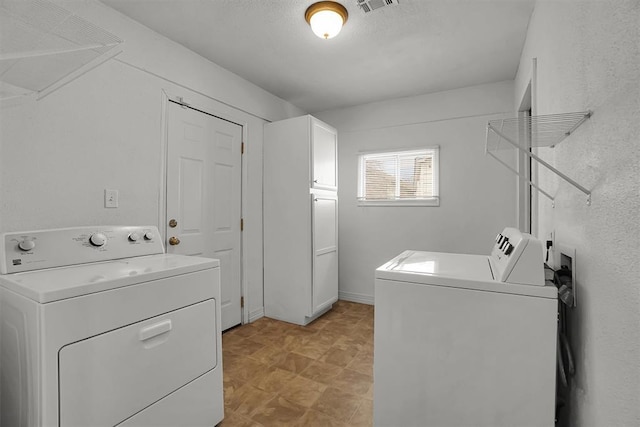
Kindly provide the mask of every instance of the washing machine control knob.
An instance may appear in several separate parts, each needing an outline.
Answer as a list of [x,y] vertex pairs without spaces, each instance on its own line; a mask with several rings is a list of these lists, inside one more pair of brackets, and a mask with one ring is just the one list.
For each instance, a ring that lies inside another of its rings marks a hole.
[[26,238],[21,241],[20,241],[18,245],[21,250],[25,251],[29,251],[35,248],[36,244],[35,244],[34,240],[33,240],[29,238]]
[[510,255],[513,250],[514,250],[514,246],[510,243],[509,244],[508,242],[503,251],[505,254],[506,255]]
[[95,246],[100,247],[104,245],[107,241],[107,237],[102,233],[96,233],[91,235],[89,240],[92,245]]
[[139,233],[135,232],[131,232],[128,237],[129,241],[134,242],[138,241],[140,237]]
[[146,232],[144,235],[144,239],[147,240],[153,240],[155,236],[154,235],[152,232]]

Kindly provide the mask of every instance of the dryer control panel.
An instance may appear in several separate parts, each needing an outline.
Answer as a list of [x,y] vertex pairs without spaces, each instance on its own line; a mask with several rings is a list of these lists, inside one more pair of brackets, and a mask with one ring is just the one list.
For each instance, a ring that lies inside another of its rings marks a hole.
[[541,242],[529,234],[520,232],[518,229],[507,227],[497,237],[490,255],[490,262],[495,275],[496,280],[511,283],[544,286],[544,254]]
[[164,253],[164,249],[159,231],[156,226],[93,226],[6,233],[2,235],[2,246],[0,246],[0,273],[5,274],[72,265]]

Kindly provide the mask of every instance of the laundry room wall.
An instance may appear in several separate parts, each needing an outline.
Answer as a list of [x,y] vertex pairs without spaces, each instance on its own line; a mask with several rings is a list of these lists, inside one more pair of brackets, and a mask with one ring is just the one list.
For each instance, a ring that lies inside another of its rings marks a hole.
[[576,368],[570,412],[572,426],[638,426],[640,422],[640,156],[640,1],[611,1],[557,2],[538,1],[531,19],[515,86],[516,106],[532,74],[532,59],[537,58],[534,114],[550,114],[590,110],[594,113],[575,133],[552,149],[540,150],[543,157],[592,192],[591,205],[587,205],[584,194],[539,167],[540,181],[556,196],[555,208],[542,196],[539,201],[537,234],[546,240],[555,231],[555,242],[576,249],[577,291],[577,307],[571,310],[573,345]]
[[[94,0],[56,1],[62,6],[125,40],[121,54],[76,79],[39,101],[31,100],[1,104],[0,116],[0,232],[97,224],[130,225],[156,224],[162,231],[165,225],[160,223],[162,196],[163,92],[183,97],[194,105],[213,106],[215,113],[245,125],[246,134],[245,175],[246,185],[243,200],[245,225],[243,253],[250,315],[257,316],[262,312],[262,131],[264,122],[305,114],[302,110],[278,98]],[[105,209],[103,192],[106,188],[119,190],[119,208]]]
[[[516,225],[516,178],[512,173],[484,153],[487,120],[513,115],[513,80],[426,95],[390,100],[349,108],[326,111],[314,115],[337,128],[339,153],[339,289],[341,298],[372,303],[374,292],[374,269],[406,249],[477,254],[486,254],[490,251],[494,236],[505,227]],[[364,151],[413,148],[440,145],[440,207],[403,207],[357,206],[357,187],[358,154]]]

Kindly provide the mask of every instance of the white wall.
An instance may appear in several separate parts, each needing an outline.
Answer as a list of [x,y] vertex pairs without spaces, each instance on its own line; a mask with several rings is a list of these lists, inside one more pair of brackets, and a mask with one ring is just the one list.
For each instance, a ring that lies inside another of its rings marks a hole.
[[[97,224],[131,225],[142,224],[158,225],[161,230],[162,188],[162,154],[163,134],[162,123],[163,91],[186,98],[195,105],[236,121],[244,125],[247,146],[244,160],[245,190],[243,201],[245,224],[243,255],[246,269],[244,280],[248,287],[249,312],[258,313],[262,310],[262,130],[265,120],[276,120],[302,114],[301,110],[151,31],[98,2],[92,0],[58,2],[63,6],[124,39],[124,53],[92,70],[41,100],[11,106],[5,103],[0,112],[0,232]],[[107,210],[103,206],[104,188],[119,189],[120,208]]]
[[[327,111],[315,115],[338,129],[339,161],[339,282],[341,298],[373,303],[374,269],[405,249],[482,254],[489,253],[495,235],[505,227],[516,225],[516,178],[512,173],[484,154],[484,148],[487,120],[501,117],[513,110],[513,81],[508,81],[413,97],[392,100],[343,109]],[[356,202],[358,153],[362,151],[411,148],[440,145],[440,207],[359,207]]]
[[538,235],[545,239],[555,230],[557,242],[576,248],[578,305],[571,313],[573,322],[573,345],[577,365],[572,400],[572,426],[640,426],[640,112],[640,1],[610,1],[551,2],[539,0],[532,16],[516,82],[515,94],[522,93],[531,73],[532,58],[537,58],[537,115],[589,110],[595,113],[574,134],[553,149],[542,150],[544,156],[558,168],[592,191],[592,205],[586,206],[584,194],[540,169],[541,183],[551,188],[556,196],[555,209],[545,198],[540,198]]

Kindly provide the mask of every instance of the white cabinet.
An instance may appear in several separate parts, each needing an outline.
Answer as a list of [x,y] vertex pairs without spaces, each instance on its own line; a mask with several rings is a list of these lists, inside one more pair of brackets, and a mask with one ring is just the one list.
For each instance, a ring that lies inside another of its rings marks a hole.
[[311,144],[313,149],[311,161],[312,169],[312,181],[311,186],[316,189],[323,189],[337,191],[337,138],[336,131],[327,125],[311,117]]
[[338,298],[338,235],[337,162],[337,133],[332,127],[310,116],[302,116],[265,125],[264,148],[264,291],[265,316],[302,325],[307,324],[328,310]]
[[313,276],[313,289],[312,296],[313,300],[312,313],[319,313],[336,301],[338,294],[338,269],[337,246],[337,198],[335,194],[313,194],[312,214]]

